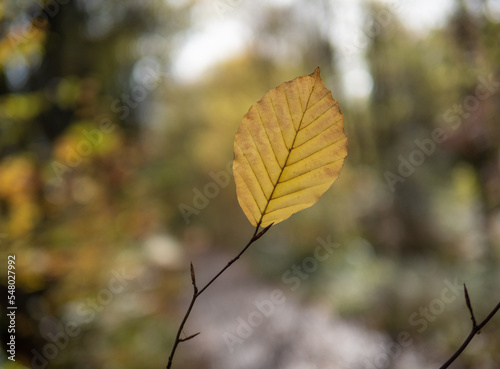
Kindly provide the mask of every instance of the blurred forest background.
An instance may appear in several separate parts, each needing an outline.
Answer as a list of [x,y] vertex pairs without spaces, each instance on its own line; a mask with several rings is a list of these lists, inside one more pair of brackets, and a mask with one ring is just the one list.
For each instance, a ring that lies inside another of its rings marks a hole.
[[[174,336],[191,294],[188,264],[192,259],[201,285],[245,245],[253,232],[237,202],[230,168],[234,135],[244,114],[255,101],[282,82],[313,72],[316,66],[342,108],[350,150],[339,179],[317,204],[273,228],[199,300],[185,334],[203,333],[180,347],[173,367],[219,368],[437,368],[457,349],[470,330],[470,319],[460,287],[466,282],[479,321],[500,301],[500,2],[496,0],[455,1],[442,21],[418,28],[408,9],[419,1],[363,2],[336,1],[152,0],[33,0],[21,1],[4,0],[0,4],[0,195],[1,293],[6,296],[6,255],[16,254],[17,352],[15,364],[5,357],[7,322],[2,314],[0,362],[4,368],[164,368]],[[453,368],[491,369],[500,366],[500,321],[498,315],[473,342]],[[227,344],[227,332],[236,335],[238,326],[274,288],[284,292],[287,301],[240,343]],[[290,269],[309,260],[321,240],[339,244],[331,256],[300,278],[300,286],[289,283]],[[362,12],[349,23],[354,2]]]

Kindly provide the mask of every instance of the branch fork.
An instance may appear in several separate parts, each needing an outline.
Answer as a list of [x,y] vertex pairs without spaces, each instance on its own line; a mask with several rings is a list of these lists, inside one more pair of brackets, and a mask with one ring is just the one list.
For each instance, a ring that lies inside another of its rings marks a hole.
[[[194,266],[190,262],[190,272],[193,288],[193,292],[190,304],[178,329],[175,341],[168,360],[167,369],[171,369],[174,356],[177,348],[180,343],[190,340],[198,336],[201,332],[196,333],[183,338],[180,337],[183,331],[186,322],[198,297],[223,273],[235,262],[239,259],[246,250],[256,241],[260,238],[272,227],[273,223],[259,231],[260,222],[256,228],[254,233],[247,245],[241,250],[239,254],[229,261],[226,266],[219,271],[204,287],[199,290],[196,281],[196,276]],[[470,314],[472,323],[472,327],[471,331],[463,343],[455,353],[438,369],[447,369],[462,353],[476,335],[480,334],[481,329],[487,324],[500,309],[500,302],[496,305],[486,318],[478,325],[472,306],[472,305],[466,285],[464,283],[464,290],[465,302]]]
[[481,329],[490,321],[500,308],[500,301],[496,306],[484,320],[478,325],[473,311],[473,310],[469,295],[467,289],[466,285],[464,283],[464,290],[465,300],[466,304],[471,316],[472,324],[472,328],[470,333],[467,337],[463,343],[447,362],[442,365],[439,369],[445,369],[449,367],[461,354],[469,344],[476,335],[480,334]]
[[196,281],[195,269],[192,263],[190,263],[190,272],[193,288],[193,292],[190,304],[178,329],[173,347],[168,360],[167,369],[171,369],[174,356],[177,348],[180,343],[190,340],[198,336],[201,332],[196,333],[184,338],[180,337],[183,331],[186,322],[198,297],[223,273],[235,262],[239,259],[242,255],[253,243],[259,239],[271,228],[274,223],[271,224],[259,231],[260,224],[259,222],[252,237],[245,247],[241,250],[239,254],[228,262],[226,266],[219,271],[204,287],[199,290]]

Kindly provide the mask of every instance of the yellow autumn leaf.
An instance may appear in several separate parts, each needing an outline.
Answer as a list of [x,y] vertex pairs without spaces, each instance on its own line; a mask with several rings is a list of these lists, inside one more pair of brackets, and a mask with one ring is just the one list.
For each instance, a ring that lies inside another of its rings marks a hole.
[[243,119],[235,138],[233,168],[238,200],[242,209],[252,225],[264,227],[283,221],[295,213],[313,205],[338,177],[347,153],[347,138],[344,132],[343,118],[337,102],[332,96],[331,91],[326,88],[320,76],[320,71],[317,67],[314,73],[284,83],[265,94],[263,98],[251,107]]

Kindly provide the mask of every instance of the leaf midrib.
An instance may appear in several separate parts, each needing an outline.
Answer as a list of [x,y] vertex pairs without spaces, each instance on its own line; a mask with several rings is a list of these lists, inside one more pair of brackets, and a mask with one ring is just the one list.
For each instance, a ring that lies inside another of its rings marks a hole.
[[[305,107],[297,130],[295,133],[293,140],[284,164],[281,169],[280,173],[276,182],[273,186],[273,189],[271,193],[264,209],[262,213],[256,228],[259,228],[266,213],[268,207],[273,198],[274,193],[279,183],[285,168],[286,168],[292,151],[295,149],[294,145],[298,134],[301,129],[302,123],[304,119],[305,114],[309,107],[309,103],[315,89],[319,73],[315,73],[315,79]],[[284,94],[287,101],[288,102],[288,97],[285,89]],[[288,109],[291,115],[291,110],[288,104]],[[300,91],[299,96],[300,98]],[[279,119],[278,124],[279,126]]]

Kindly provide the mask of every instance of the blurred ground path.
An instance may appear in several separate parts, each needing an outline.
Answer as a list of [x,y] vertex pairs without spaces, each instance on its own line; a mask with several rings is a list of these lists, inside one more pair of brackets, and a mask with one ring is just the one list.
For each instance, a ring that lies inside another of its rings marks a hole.
[[[251,369],[260,368],[291,369],[327,368],[331,369],[374,368],[398,367],[408,369],[439,366],[425,361],[411,345],[400,350],[387,335],[370,330],[357,323],[344,321],[323,307],[299,302],[297,293],[291,292],[286,284],[271,286],[253,275],[243,259],[233,266],[199,298],[185,330],[186,336],[200,331],[200,336],[181,345],[180,358],[188,358],[192,367],[226,369]],[[199,286],[232,257],[230,255],[199,256],[193,263],[198,266],[197,279]],[[186,300],[190,291],[186,291]]]

